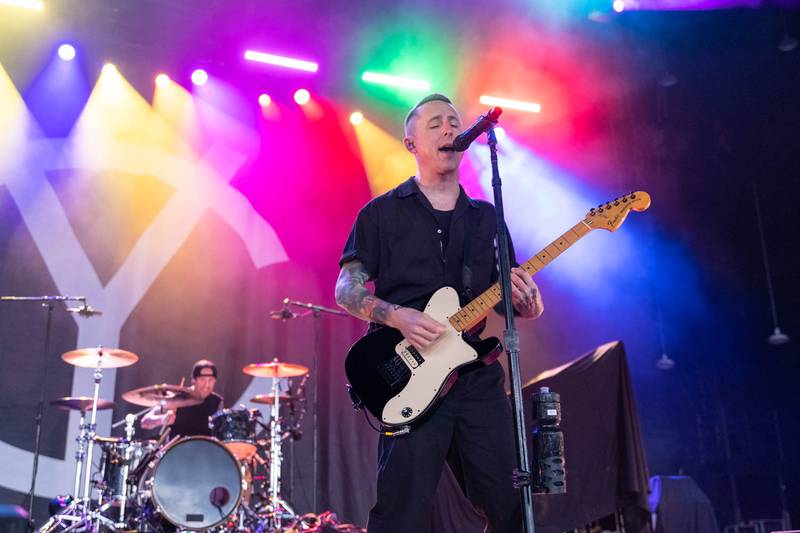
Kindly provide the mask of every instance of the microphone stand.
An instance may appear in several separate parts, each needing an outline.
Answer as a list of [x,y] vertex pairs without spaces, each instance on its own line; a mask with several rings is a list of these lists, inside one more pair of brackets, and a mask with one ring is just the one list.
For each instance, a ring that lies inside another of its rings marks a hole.
[[515,325],[510,276],[510,257],[506,224],[505,225],[502,192],[502,184],[498,165],[497,142],[493,127],[487,131],[492,171],[492,183],[496,216],[500,266],[500,280],[505,317],[504,343],[509,363],[509,379],[511,383],[512,401],[517,454],[517,467],[512,475],[514,487],[520,489],[525,533],[535,533],[533,496],[522,397],[519,355],[519,337]]
[[35,529],[33,517],[33,506],[40,451],[42,423],[45,400],[45,393],[48,365],[47,365],[52,325],[52,316],[54,308],[54,302],[82,302],[85,306],[86,298],[82,296],[75,297],[74,296],[0,296],[0,302],[40,302],[47,312],[46,319],[42,360],[43,365],[37,413],[34,420],[36,424],[35,429],[31,483],[28,495],[28,528],[32,533]]
[[[284,305],[289,305],[301,308],[308,309],[314,319],[314,355],[312,364],[313,386],[313,403],[314,407],[312,423],[312,509],[316,514],[318,501],[318,475],[319,455],[318,451],[319,443],[318,420],[318,362],[321,350],[320,323],[321,314],[324,313],[349,317],[350,315],[342,311],[314,304],[289,300],[288,298],[284,300]],[[305,316],[309,313],[307,313],[297,316]]]

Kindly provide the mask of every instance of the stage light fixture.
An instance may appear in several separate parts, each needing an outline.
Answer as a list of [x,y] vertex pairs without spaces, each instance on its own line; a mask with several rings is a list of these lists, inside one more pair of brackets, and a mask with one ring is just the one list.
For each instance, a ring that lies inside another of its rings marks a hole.
[[114,64],[110,63],[105,63],[102,69],[102,70],[104,74],[108,75],[117,74],[119,73],[117,68]]
[[207,72],[203,69],[197,69],[192,72],[191,76],[191,80],[194,85],[199,86],[206,84],[208,80],[208,76]]
[[614,0],[612,4],[612,7],[615,12],[620,13],[624,11],[625,9],[625,2],[622,0]]
[[66,43],[59,46],[58,51],[58,55],[62,60],[66,61],[70,61],[75,58],[76,54],[76,49],[71,45]]
[[363,81],[380,85],[409,89],[425,91],[430,90],[431,85],[428,81],[405,78],[387,74],[376,73],[367,71],[363,73],[361,77]]
[[359,125],[363,122],[364,118],[363,114],[359,111],[352,112],[349,119],[351,124],[355,125]]
[[294,101],[299,105],[306,105],[310,100],[310,94],[308,90],[304,89],[298,89],[294,94]]
[[169,76],[163,73],[160,74],[155,77],[155,82],[157,86],[163,88],[168,86],[170,82],[170,80]]
[[243,56],[246,60],[288,68],[309,72],[318,72],[318,64],[314,62],[281,56],[269,53],[247,50]]
[[480,104],[491,106],[498,106],[504,109],[513,109],[523,111],[538,113],[541,111],[541,105],[537,103],[514,100],[486,95],[482,95],[479,99]]
[[0,4],[3,4],[11,6],[25,8],[33,10],[41,11],[44,9],[44,5],[42,1],[36,0],[0,0]]
[[272,101],[271,97],[267,94],[263,94],[259,95],[258,100],[259,105],[262,107],[266,107],[270,106]]

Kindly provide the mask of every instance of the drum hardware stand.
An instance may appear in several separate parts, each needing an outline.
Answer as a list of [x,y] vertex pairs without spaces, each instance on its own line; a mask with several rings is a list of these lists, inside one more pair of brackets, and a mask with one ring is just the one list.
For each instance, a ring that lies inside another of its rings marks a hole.
[[[269,459],[265,462],[269,463],[269,490],[266,497],[259,493],[259,499],[266,500],[256,504],[254,513],[245,502],[241,507],[247,508],[243,512],[254,514],[259,526],[254,531],[261,532],[265,526],[268,531],[282,531],[284,519],[294,521],[297,515],[289,504],[280,496],[281,488],[280,482],[283,457],[281,446],[284,439],[293,436],[297,426],[293,426],[284,436],[280,415],[280,383],[277,374],[272,378],[270,420],[268,425],[256,419],[256,424],[269,431]],[[263,460],[254,459],[263,464]]]
[[47,314],[45,329],[43,354],[42,358],[43,364],[40,391],[40,395],[35,418],[36,425],[35,430],[31,484],[28,496],[28,528],[31,533],[35,529],[33,517],[33,503],[35,496],[35,489],[40,451],[42,423],[44,411],[46,379],[48,366],[47,364],[52,325],[53,302],[80,302],[81,306],[75,311],[83,316],[92,316],[88,314],[83,314],[80,309],[92,309],[86,305],[86,297],[82,296],[0,296],[0,302],[41,302],[42,306],[46,308]]
[[280,408],[280,400],[279,381],[276,377],[272,382],[273,403],[271,407],[270,434],[270,489],[268,501],[268,505],[271,509],[271,525],[276,528],[280,528],[283,515],[288,514],[292,519],[296,518],[296,514],[290,506],[280,496],[280,480],[283,455],[281,450],[282,438],[281,420],[279,416]]
[[76,498],[79,493],[81,481],[83,461],[85,452],[84,444],[85,442],[87,428],[85,424],[85,417],[86,413],[84,409],[80,410],[79,431],[79,435],[76,440],[78,444],[78,448],[75,455],[76,463],[76,468],[73,492],[72,493]]
[[[300,316],[312,315],[314,319],[314,354],[311,373],[313,377],[313,402],[314,408],[312,420],[313,431],[312,442],[312,508],[316,513],[318,502],[319,438],[318,423],[318,383],[319,359],[321,354],[320,319],[322,313],[349,317],[350,315],[342,311],[314,304],[290,300],[287,296],[283,301],[284,309],[289,311],[285,318],[294,318]],[[287,306],[293,306],[310,310],[302,315],[294,315]]]
[[[93,374],[94,382],[94,389],[90,423],[85,425],[86,431],[84,439],[87,444],[86,456],[82,496],[78,497],[77,492],[72,503],[61,513],[52,517],[48,522],[44,524],[40,531],[44,533],[51,531],[53,527],[66,520],[74,523],[62,531],[65,533],[83,527],[87,530],[97,530],[101,523],[113,531],[117,531],[114,522],[101,514],[113,503],[113,499],[102,505],[102,496],[98,503],[98,509],[92,510],[90,495],[92,461],[96,435],[96,427],[97,405],[99,398],[100,384],[102,380],[102,357],[99,357]],[[102,346],[98,352],[102,356]],[[79,449],[83,447],[79,443]],[[81,450],[81,459],[83,455]]]
[[121,528],[125,527],[125,517],[127,500],[128,496],[127,491],[129,471],[129,467],[134,449],[133,438],[135,433],[134,424],[136,417],[132,413],[125,416],[125,431],[127,443],[125,450],[124,460],[122,470],[121,494],[119,496],[119,519],[115,526]]

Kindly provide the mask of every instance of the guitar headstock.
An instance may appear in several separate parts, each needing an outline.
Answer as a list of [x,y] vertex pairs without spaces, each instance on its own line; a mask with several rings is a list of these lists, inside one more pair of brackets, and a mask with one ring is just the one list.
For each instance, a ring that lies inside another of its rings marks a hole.
[[584,222],[593,229],[605,229],[613,232],[621,226],[630,211],[635,211],[639,212],[644,211],[649,208],[651,201],[649,194],[643,191],[636,191],[613,200],[590,210],[585,217]]

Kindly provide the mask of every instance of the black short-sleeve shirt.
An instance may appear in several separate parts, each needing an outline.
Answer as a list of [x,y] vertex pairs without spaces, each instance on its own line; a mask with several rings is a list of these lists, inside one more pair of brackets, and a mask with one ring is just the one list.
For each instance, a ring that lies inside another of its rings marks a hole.
[[[340,266],[356,259],[362,263],[375,284],[375,295],[385,301],[422,310],[433,292],[444,286],[452,286],[460,293],[462,306],[466,303],[463,291],[463,268],[465,238],[471,238],[472,291],[476,297],[498,279],[495,239],[496,235],[496,221],[494,206],[487,202],[468,198],[462,187],[451,217],[449,228],[440,228],[435,211],[412,177],[397,187],[373,199],[361,209],[351,230],[339,262]],[[512,247],[510,247],[512,264],[516,264]],[[471,228],[471,235],[465,235],[467,228]],[[448,236],[446,246],[443,235]]]
[[192,406],[179,408],[175,410],[176,416],[175,421],[172,427],[171,437],[179,436],[198,436],[200,435],[211,436],[211,431],[209,427],[209,417],[222,408],[223,402],[223,398],[219,395],[215,393],[211,393],[201,404]]

